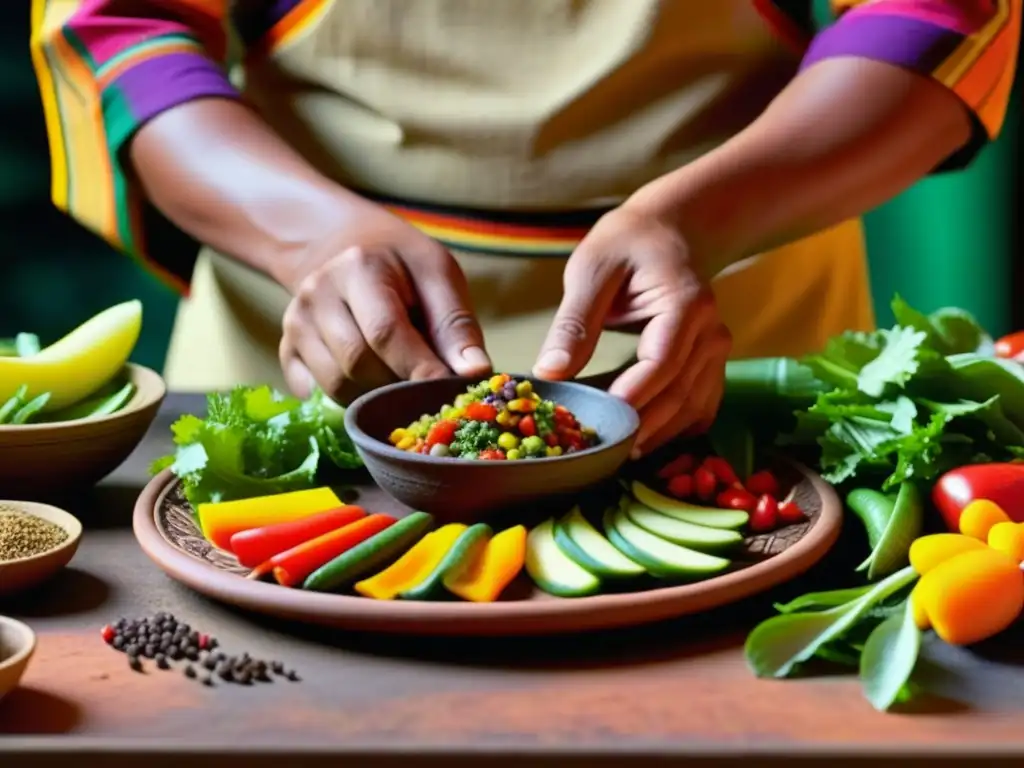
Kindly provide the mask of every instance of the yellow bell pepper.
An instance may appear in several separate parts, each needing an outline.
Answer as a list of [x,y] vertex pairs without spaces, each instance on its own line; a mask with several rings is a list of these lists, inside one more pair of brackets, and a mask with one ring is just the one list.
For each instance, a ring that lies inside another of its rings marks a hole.
[[403,592],[421,583],[431,574],[467,527],[461,524],[449,524],[427,535],[390,566],[379,573],[355,584],[355,591],[367,597],[380,600],[391,600]]
[[342,502],[329,487],[319,488],[223,502],[200,504],[197,510],[200,526],[205,538],[220,549],[230,551],[230,539],[237,532],[295,520],[343,506]]
[[915,540],[909,550],[909,556],[910,564],[919,575],[923,575],[929,572],[942,563],[964,552],[985,549],[985,543],[975,538],[961,534],[949,533],[939,533],[924,536]]
[[998,523],[1011,522],[1010,518],[1003,509],[993,502],[985,499],[979,499],[969,503],[963,510],[959,522],[959,529],[962,534],[975,538],[985,543],[991,528]]
[[961,645],[975,643],[999,633],[1016,620],[1024,607],[1024,577],[1017,561],[1002,552],[987,547],[963,552],[937,565],[922,576],[909,597],[915,622],[920,629],[932,628],[941,639],[950,644]]
[[479,555],[463,568],[445,578],[444,585],[452,594],[472,602],[494,602],[524,567],[526,552],[527,532],[525,526],[515,526],[495,535],[482,549]]
[[1014,522],[1000,522],[991,527],[988,534],[988,546],[1006,554],[1019,563],[1024,561],[1024,525]]

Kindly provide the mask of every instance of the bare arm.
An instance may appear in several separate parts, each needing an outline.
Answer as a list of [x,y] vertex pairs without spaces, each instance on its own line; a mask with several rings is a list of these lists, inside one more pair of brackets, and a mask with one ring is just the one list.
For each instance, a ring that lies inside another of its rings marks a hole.
[[933,81],[885,63],[851,58],[824,61],[799,74],[753,125],[715,151],[639,191],[633,202],[673,213],[685,233],[702,272],[710,276],[738,259],[819,231],[879,205],[922,178],[968,141],[971,131],[970,115],[959,98]]
[[130,145],[131,164],[148,198],[172,221],[195,238],[283,282],[288,282],[289,268],[304,257],[310,247],[344,226],[354,209],[367,203],[320,174],[268,127],[260,117],[238,101],[207,99],[186,103],[164,113],[141,128]]

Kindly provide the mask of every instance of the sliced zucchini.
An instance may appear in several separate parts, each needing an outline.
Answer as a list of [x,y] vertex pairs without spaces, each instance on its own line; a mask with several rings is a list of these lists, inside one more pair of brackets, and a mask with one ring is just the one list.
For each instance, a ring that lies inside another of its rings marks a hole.
[[644,568],[624,555],[588,522],[578,507],[575,507],[555,524],[554,531],[555,542],[565,555],[584,568],[600,578],[615,579],[623,579],[637,577],[647,573]]
[[734,530],[741,528],[747,524],[749,517],[747,513],[739,510],[717,509],[695,505],[665,496],[651,489],[638,481],[634,481],[631,487],[632,497],[641,504],[663,514],[692,524],[721,529]]
[[549,594],[561,597],[581,597],[596,594],[600,589],[601,583],[599,578],[579,565],[563,553],[555,541],[553,520],[549,519],[530,531],[527,540],[525,566],[528,573],[539,588]]
[[622,508],[615,510],[608,510],[605,514],[604,525],[609,541],[628,557],[644,566],[652,575],[662,579],[681,580],[696,580],[713,576],[723,571],[731,565],[730,560],[704,553],[675,544],[652,534],[633,523]]
[[674,543],[703,552],[721,552],[737,546],[743,542],[743,536],[736,531],[697,525],[656,511],[639,503],[634,502],[626,508],[626,514],[630,521],[648,532]]

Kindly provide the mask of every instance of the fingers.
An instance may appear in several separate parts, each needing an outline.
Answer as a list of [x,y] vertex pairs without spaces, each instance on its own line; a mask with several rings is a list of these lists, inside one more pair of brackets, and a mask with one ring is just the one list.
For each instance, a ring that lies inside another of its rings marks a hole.
[[699,325],[692,322],[686,322],[686,312],[678,311],[655,316],[642,330],[637,349],[637,362],[618,377],[609,388],[609,392],[622,398],[639,410],[645,407],[679,375],[681,369],[691,352]]
[[289,389],[298,397],[307,398],[311,393],[315,382],[329,394],[333,395],[342,383],[338,368],[329,350],[320,338],[310,317],[301,304],[294,301],[289,304],[284,316],[283,323],[284,332],[279,348],[279,359]]
[[312,320],[320,337],[329,351],[339,370],[340,375],[346,382],[335,394],[340,395],[347,390],[350,395],[354,392],[351,383],[358,382],[362,390],[369,390],[396,381],[396,376],[369,347],[351,313],[328,281],[321,281],[315,290],[316,296],[309,309]]
[[593,354],[600,336],[604,319],[611,309],[615,296],[625,277],[624,268],[611,260],[602,258],[585,250],[585,243],[568,261],[564,277],[564,295],[533,370],[534,375],[547,379],[569,379],[580,371]]
[[380,268],[384,265],[378,255],[359,248],[352,248],[339,255],[333,275],[336,289],[346,298],[349,309],[362,337],[376,356],[401,379],[408,380],[428,379],[450,375],[449,369],[434,352],[412,323],[396,282],[397,276]]
[[459,375],[477,377],[491,372],[492,364],[484,348],[483,334],[473,310],[466,279],[458,265],[449,254],[442,252],[437,257],[437,263],[420,275],[413,275],[425,322],[435,350],[442,360]]
[[682,368],[676,368],[677,376],[640,410],[641,428],[634,451],[637,456],[648,453],[678,435],[688,431],[702,431],[708,428],[713,420],[721,400],[724,383],[724,367],[731,344],[728,332],[719,324],[704,331],[693,344],[692,353],[685,358]]

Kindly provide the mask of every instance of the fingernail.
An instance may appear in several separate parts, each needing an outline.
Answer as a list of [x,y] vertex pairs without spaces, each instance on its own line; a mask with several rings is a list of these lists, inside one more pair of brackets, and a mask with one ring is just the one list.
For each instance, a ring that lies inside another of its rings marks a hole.
[[541,356],[536,366],[535,370],[546,373],[554,374],[558,374],[567,369],[570,363],[570,356],[567,351],[560,349],[554,349],[546,352]]
[[472,346],[464,349],[461,354],[462,360],[466,363],[467,367],[474,370],[481,369],[489,369],[491,362],[487,354],[482,348],[476,346]]

